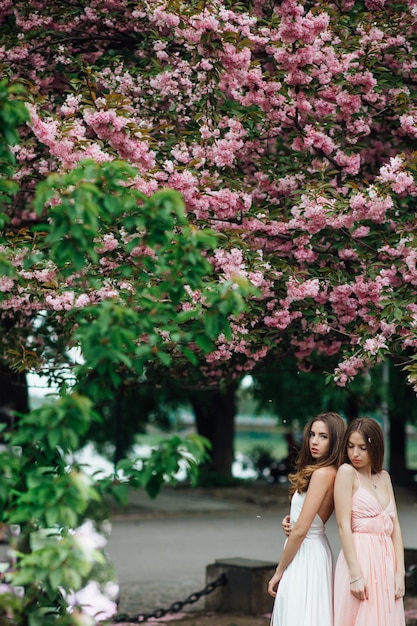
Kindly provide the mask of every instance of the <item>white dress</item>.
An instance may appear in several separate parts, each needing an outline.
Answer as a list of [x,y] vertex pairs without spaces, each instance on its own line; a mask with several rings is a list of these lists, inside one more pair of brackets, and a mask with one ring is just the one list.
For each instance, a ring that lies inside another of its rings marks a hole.
[[[271,626],[333,626],[333,555],[325,531],[325,527],[320,517],[316,515],[306,536],[293,559],[286,569],[279,584],[274,604],[271,622]],[[307,493],[296,493],[292,496],[290,514],[292,524],[298,519]]]

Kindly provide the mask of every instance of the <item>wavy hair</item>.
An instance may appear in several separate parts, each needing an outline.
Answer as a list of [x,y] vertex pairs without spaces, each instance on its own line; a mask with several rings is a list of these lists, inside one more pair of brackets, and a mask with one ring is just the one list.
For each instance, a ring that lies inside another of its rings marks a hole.
[[[338,468],[341,463],[344,437],[346,426],[344,419],[338,413],[332,412],[322,412],[311,419],[305,426],[303,432],[303,440],[301,448],[296,461],[296,470],[288,476],[290,483],[290,497],[297,491],[302,492],[307,491],[313,472],[321,467],[333,466]],[[329,434],[329,448],[327,454],[322,458],[317,460],[312,457],[309,444],[310,434],[313,424],[317,421],[323,421],[327,426]]]

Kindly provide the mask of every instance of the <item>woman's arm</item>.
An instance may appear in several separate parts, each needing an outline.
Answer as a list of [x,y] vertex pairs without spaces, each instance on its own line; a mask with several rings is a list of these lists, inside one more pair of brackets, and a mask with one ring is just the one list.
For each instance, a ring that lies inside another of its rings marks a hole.
[[343,464],[339,469],[336,476],[334,491],[335,512],[337,521],[342,548],[349,571],[351,584],[350,589],[354,596],[362,600],[367,598],[367,590],[358,561],[351,527],[352,505],[352,501],[355,478],[354,469],[348,464]]
[[333,489],[335,473],[334,468],[328,467],[317,469],[312,475],[303,506],[299,517],[292,528],[280,560],[275,572],[268,585],[268,593],[274,597],[276,594],[276,588],[282,577],[283,573],[296,554],[324,500],[327,494]]
[[394,492],[390,475],[384,471],[383,474],[385,480],[395,509],[395,517],[393,521],[394,525],[394,529],[391,537],[392,539],[395,555],[396,564],[395,577],[395,599],[402,598],[405,594],[405,574],[404,551],[402,533],[398,517]]

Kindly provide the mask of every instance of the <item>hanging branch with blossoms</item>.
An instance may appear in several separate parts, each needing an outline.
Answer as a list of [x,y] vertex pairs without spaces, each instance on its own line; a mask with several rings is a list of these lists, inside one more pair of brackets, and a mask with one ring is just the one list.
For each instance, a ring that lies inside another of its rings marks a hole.
[[[7,240],[15,247],[37,221],[32,202],[34,186],[48,171],[72,170],[81,159],[90,158],[103,165],[118,158],[127,159],[138,171],[125,183],[148,196],[162,186],[178,190],[184,198],[187,214],[196,229],[211,227],[220,234],[219,249],[206,256],[221,283],[232,276],[250,280],[262,294],[250,299],[248,310],[233,320],[233,336],[220,338],[207,358],[189,345],[201,364],[198,372],[214,385],[284,354],[293,353],[305,369],[316,354],[338,357],[334,378],[342,386],[364,368],[390,354],[404,362],[415,385],[415,201],[417,112],[416,107],[416,9],[413,0],[388,3],[383,0],[299,2],[295,0],[276,2],[214,0],[189,2],[158,0],[131,3],[127,0],[68,3],[10,2],[3,0],[1,64],[10,78],[24,80],[31,90],[27,103],[31,119],[20,144],[14,147],[21,190],[7,214],[11,221]],[[126,245],[121,225],[115,218],[98,253],[103,270],[110,284]],[[43,266],[31,278],[38,291],[48,289],[49,319],[57,318],[57,306],[72,290],[72,285],[52,285]],[[3,318],[11,317],[23,302],[15,283],[3,282]],[[30,348],[34,364],[44,362],[45,340]],[[29,327],[22,322],[19,332],[20,345],[28,349]],[[178,358],[172,361],[183,375],[186,362]],[[48,339],[48,357],[59,347]],[[4,353],[16,360],[5,339]]]

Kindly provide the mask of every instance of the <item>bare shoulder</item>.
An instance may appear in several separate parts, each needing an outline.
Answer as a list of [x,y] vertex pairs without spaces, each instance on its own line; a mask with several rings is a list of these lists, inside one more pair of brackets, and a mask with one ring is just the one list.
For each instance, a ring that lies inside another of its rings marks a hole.
[[353,467],[348,463],[344,463],[338,468],[335,483],[334,491],[335,497],[335,501],[341,498],[347,500],[347,496],[352,493],[357,487],[357,479],[355,471]]
[[353,481],[355,478],[355,471],[353,467],[348,463],[344,463],[338,468],[337,473],[337,475],[345,480],[351,479]]
[[313,472],[311,479],[312,481],[317,482],[333,483],[335,479],[337,469],[333,466],[327,466],[319,468]]
[[383,482],[388,486],[392,486],[392,482],[391,477],[388,471],[382,469],[380,473],[379,471],[379,475]]

